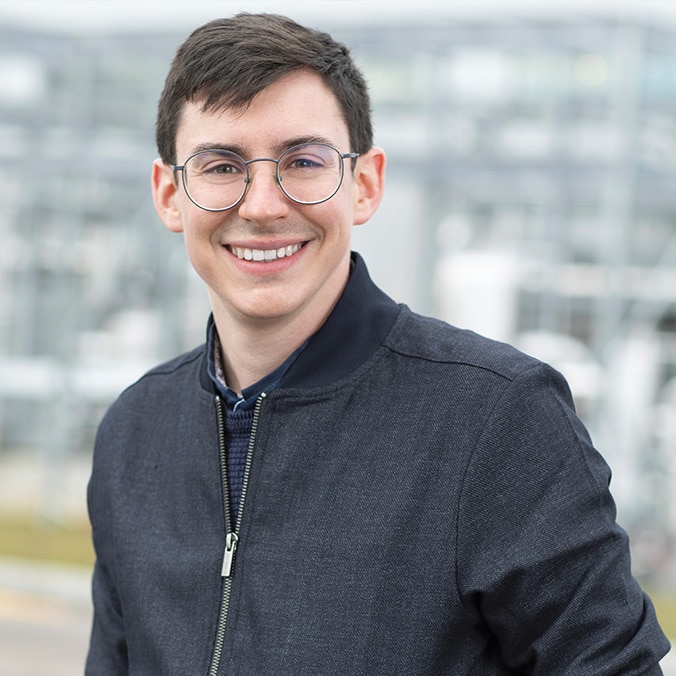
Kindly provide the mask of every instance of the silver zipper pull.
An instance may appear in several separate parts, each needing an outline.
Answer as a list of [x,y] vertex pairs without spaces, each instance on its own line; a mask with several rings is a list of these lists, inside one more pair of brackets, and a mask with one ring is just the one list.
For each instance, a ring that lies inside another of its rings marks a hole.
[[231,532],[226,535],[224,556],[221,575],[226,578],[231,577],[234,557],[237,547],[238,541],[238,537],[235,532]]

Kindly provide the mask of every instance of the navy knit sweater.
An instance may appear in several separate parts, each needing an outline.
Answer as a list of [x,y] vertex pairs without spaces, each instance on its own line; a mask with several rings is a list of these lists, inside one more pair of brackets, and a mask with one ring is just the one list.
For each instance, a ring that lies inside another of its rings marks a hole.
[[246,462],[248,445],[252,427],[254,408],[234,410],[228,406],[225,410],[225,428],[227,451],[227,467],[231,514],[234,522],[236,522],[239,508]]

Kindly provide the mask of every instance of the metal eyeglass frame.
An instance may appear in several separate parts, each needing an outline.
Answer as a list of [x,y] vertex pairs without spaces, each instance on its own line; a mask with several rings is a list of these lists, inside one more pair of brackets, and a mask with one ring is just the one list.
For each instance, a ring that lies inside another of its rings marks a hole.
[[[182,171],[182,183],[187,196],[198,208],[211,212],[220,212],[229,210],[239,205],[246,195],[251,180],[249,165],[258,162],[275,162],[275,180],[282,193],[289,199],[295,203],[303,205],[313,205],[320,204],[329,200],[337,193],[341,186],[344,178],[344,159],[357,159],[361,153],[342,153],[336,148],[330,144],[324,143],[304,143],[292,146],[283,152],[278,159],[270,158],[255,158],[247,161],[236,153],[223,149],[215,148],[211,150],[202,150],[189,156],[182,165],[170,165],[175,177],[177,171]],[[336,152],[340,160],[340,177],[334,191],[328,196],[320,200],[306,202],[294,198],[286,192],[279,171],[279,162],[288,154],[303,147],[320,146],[329,148]],[[242,162],[246,170],[246,174],[244,178],[244,187],[241,195],[232,205],[220,208],[209,208],[200,204],[193,198],[187,185],[185,167],[191,159],[206,152],[220,152],[231,156]]]

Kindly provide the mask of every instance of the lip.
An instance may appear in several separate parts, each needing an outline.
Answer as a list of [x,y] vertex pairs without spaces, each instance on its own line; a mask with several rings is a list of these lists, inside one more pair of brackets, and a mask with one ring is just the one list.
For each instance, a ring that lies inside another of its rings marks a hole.
[[231,242],[223,245],[237,266],[249,272],[263,273],[277,273],[291,266],[301,258],[308,241],[271,240],[264,242]]

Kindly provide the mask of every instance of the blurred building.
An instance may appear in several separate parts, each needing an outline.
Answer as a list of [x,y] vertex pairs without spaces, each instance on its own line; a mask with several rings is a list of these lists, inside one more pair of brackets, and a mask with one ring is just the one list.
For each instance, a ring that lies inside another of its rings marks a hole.
[[[614,470],[614,491],[632,537],[646,543],[646,568],[656,568],[676,535],[676,301],[676,28],[633,20],[566,16],[554,20],[438,18],[323,25],[350,45],[372,86],[377,141],[389,154],[387,196],[373,221],[355,231],[355,247],[364,254],[375,278],[391,295],[416,309],[519,345],[559,367],[568,377],[581,412]],[[0,24],[0,449],[46,448],[49,455],[90,452],[93,431],[102,411],[118,391],[150,365],[202,341],[207,309],[206,294],[186,260],[180,239],[164,230],[154,213],[149,188],[155,107],[171,57],[186,32],[68,35]]]

